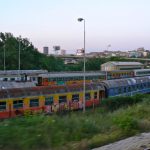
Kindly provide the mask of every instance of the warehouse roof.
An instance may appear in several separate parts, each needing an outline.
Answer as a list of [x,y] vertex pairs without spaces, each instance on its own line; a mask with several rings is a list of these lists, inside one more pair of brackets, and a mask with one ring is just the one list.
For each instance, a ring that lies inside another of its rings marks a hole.
[[128,65],[134,65],[132,66],[137,65],[144,65],[142,63],[138,62],[124,62],[114,61],[110,61],[101,65],[110,64],[111,62],[111,64],[119,66]]

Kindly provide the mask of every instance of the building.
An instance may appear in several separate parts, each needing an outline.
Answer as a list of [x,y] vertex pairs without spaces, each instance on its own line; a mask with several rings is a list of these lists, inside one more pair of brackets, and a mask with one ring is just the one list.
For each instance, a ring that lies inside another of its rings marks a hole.
[[106,63],[105,63],[101,65],[101,71],[105,71],[120,70],[126,70],[139,69],[143,69],[144,67],[144,65],[142,63],[138,62],[119,62],[115,61],[117,62],[113,61],[111,61]]
[[48,55],[49,51],[49,47],[43,47],[43,53],[46,55]]
[[61,54],[59,55],[64,55],[62,56],[66,55],[66,50],[62,49],[61,50]]
[[76,54],[78,56],[83,56],[84,54],[84,49],[77,49]]

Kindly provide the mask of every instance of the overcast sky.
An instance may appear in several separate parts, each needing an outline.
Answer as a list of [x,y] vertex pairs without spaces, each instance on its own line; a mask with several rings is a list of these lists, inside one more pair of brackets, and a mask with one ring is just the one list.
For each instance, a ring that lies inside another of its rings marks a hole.
[[43,46],[49,46],[49,49],[52,50],[54,45],[60,45],[62,49],[66,49],[68,53],[74,53],[76,49],[83,48],[83,22],[78,22],[77,19],[79,17],[83,17],[86,22],[86,52],[97,51],[101,51],[106,49],[107,45],[111,44],[110,50],[128,50],[135,49],[139,47],[145,47],[145,49],[150,49],[150,0],[0,0],[0,32],[10,32],[14,34],[14,36],[20,36],[29,38],[32,43],[41,51]]

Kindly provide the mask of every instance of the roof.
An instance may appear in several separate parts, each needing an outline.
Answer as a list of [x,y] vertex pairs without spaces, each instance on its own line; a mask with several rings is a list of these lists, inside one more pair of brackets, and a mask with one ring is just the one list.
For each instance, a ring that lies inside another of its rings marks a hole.
[[[37,75],[40,77],[45,77],[46,78],[50,77],[54,78],[55,76],[55,78],[58,77],[76,77],[83,76],[84,75],[83,72],[57,72],[53,73],[50,73]],[[100,71],[96,72],[85,72],[85,77],[86,76],[98,76],[105,75],[105,72],[103,71]]]
[[132,78],[118,79],[112,80],[108,80],[101,82],[108,88],[112,88],[126,86],[139,84],[147,82],[150,82],[150,76],[146,76],[144,77],[140,77]]
[[137,65],[142,65],[143,67],[143,64],[139,62],[124,62],[114,61],[110,61],[101,65],[110,64],[111,62],[111,64],[119,66],[128,65],[126,66],[130,65],[134,65],[132,66]]
[[[60,93],[75,92],[79,92],[83,91],[83,84],[79,84],[81,85],[76,85],[60,86],[44,86],[34,87],[22,88],[8,89],[4,89],[0,90],[0,99],[15,98],[20,98],[31,97],[44,95],[45,96],[52,94]],[[104,90],[104,86],[102,84],[98,84],[92,83],[94,84],[86,84],[86,91],[91,90]]]
[[22,82],[8,81],[0,81],[0,89],[5,89],[18,88],[28,87],[32,87],[36,86],[34,82]]
[[48,71],[46,70],[4,70],[6,71],[0,70],[0,75],[12,75],[25,74],[31,75],[34,74],[39,74],[48,73]]

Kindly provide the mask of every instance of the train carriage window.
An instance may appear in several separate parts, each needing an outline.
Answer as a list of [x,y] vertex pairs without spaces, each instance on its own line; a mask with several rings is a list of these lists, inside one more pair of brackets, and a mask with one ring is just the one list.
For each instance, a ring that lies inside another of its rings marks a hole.
[[31,99],[30,102],[30,107],[35,107],[39,106],[39,100],[37,99]]
[[128,92],[131,92],[131,87],[129,85],[128,90]]
[[36,81],[36,77],[32,77],[32,81]]
[[121,94],[122,92],[121,88],[118,89],[118,94]]
[[16,100],[14,101],[13,102],[13,108],[18,109],[19,108],[23,108],[23,100]]
[[45,100],[45,105],[49,105],[53,104],[53,96],[49,96],[51,97],[46,97]]
[[57,78],[53,78],[53,81],[57,81]]
[[97,92],[94,92],[94,99],[97,99]]
[[146,89],[147,86],[146,83],[143,83],[143,85]]
[[59,96],[59,103],[67,102],[67,96]]
[[6,102],[0,102],[0,111],[6,110]]
[[10,78],[10,81],[15,81],[15,78]]
[[3,78],[3,81],[8,81],[8,78]]
[[137,85],[137,89],[140,89],[140,85]]
[[72,97],[72,101],[79,101],[79,94],[73,94]]
[[136,86],[134,84],[132,87],[133,92],[134,91],[136,90]]
[[126,87],[124,87],[124,91],[126,94]]
[[67,81],[67,79],[68,78],[64,77],[64,81]]
[[90,100],[91,98],[91,94],[89,93],[85,93],[85,100]]

